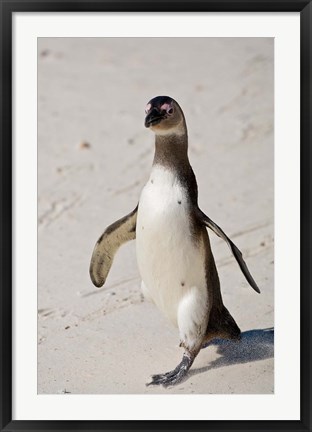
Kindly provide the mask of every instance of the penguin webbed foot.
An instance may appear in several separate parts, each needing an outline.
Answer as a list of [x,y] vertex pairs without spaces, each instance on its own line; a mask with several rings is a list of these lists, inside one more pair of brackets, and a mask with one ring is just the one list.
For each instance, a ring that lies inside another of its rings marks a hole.
[[166,373],[162,374],[152,375],[152,381],[146,384],[147,386],[154,385],[162,385],[165,387],[173,386],[183,381],[187,374],[194,360],[188,355],[184,353],[182,360],[175,369]]

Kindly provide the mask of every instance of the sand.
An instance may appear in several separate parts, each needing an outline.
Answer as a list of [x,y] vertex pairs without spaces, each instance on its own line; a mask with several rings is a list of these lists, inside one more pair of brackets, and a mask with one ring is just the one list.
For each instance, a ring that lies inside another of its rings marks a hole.
[[[274,225],[273,56],[273,38],[147,39],[41,38],[38,46],[38,393],[51,394],[174,393],[225,394],[262,394],[274,392]],[[216,340],[199,354],[186,381],[172,388],[146,387],[151,375],[172,370],[182,357],[178,332],[140,292],[140,278],[137,267],[134,241],[119,250],[104,288],[98,289],[93,286],[87,273],[94,243],[108,225],[131,211],[137,204],[141,190],[149,176],[153,155],[153,134],[143,126],[144,109],[149,98],[166,93],[180,102],[186,116],[189,133],[189,156],[199,185],[199,205],[230,237],[242,251],[250,270],[261,289],[260,296],[249,287],[225,243],[209,232],[220,278],[224,302],[242,330],[242,342],[236,343]]]

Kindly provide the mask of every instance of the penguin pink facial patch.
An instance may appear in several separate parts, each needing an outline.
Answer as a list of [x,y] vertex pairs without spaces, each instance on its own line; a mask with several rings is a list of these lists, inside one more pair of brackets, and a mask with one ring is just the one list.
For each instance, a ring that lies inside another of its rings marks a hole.
[[163,104],[162,104],[160,108],[163,112],[164,109],[167,113],[171,114],[172,112],[169,111],[173,109],[173,108],[172,104],[165,103]]
[[152,106],[149,102],[146,106],[145,111],[146,114],[149,112]]

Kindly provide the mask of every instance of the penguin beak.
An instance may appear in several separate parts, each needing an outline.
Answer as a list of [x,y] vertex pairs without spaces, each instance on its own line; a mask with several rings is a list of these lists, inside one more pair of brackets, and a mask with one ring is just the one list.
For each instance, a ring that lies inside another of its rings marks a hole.
[[156,125],[161,122],[161,121],[164,117],[165,116],[161,113],[155,108],[153,108],[148,114],[145,119],[145,127],[149,128],[148,127]]

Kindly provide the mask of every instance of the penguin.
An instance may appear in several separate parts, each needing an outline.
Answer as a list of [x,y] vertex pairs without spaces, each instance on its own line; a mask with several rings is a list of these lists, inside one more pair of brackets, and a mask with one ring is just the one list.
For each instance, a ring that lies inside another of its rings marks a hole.
[[136,239],[136,250],[138,267],[142,279],[141,288],[145,297],[153,301],[160,310],[179,330],[180,345],[184,350],[181,362],[170,372],[153,375],[148,385],[162,385],[166,387],[176,385],[186,378],[188,372],[200,350],[215,338],[239,340],[241,332],[234,319],[223,303],[218,274],[208,235],[207,227],[226,242],[250,286],[259,294],[260,290],[249,271],[240,251],[219,226],[203,213],[198,206],[198,191],[196,179],[188,158],[188,139],[186,122],[182,109],[174,99],[168,96],[157,96],[148,102],[145,112],[145,127],[155,133],[155,152],[150,177],[142,191],[138,204],[134,210],[108,227],[96,243],[91,259],[90,270],[91,280],[96,287],[101,287],[105,282],[117,250],[125,242]]

